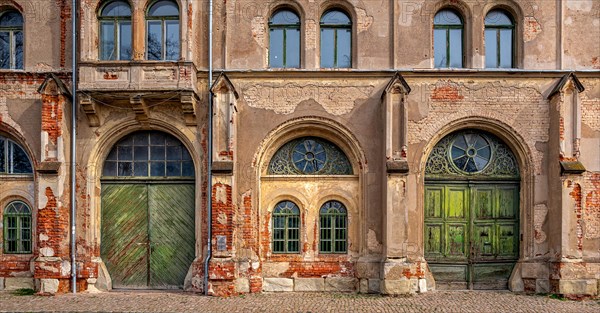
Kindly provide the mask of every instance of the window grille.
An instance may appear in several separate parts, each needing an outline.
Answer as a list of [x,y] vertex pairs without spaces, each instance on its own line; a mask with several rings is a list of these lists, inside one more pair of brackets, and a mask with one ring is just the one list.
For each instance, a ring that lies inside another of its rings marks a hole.
[[319,249],[320,253],[347,253],[347,212],[345,207],[340,201],[328,201],[320,208],[320,234]]
[[314,137],[302,137],[291,141],[283,145],[275,154],[269,163],[268,174],[275,175],[352,175],[353,171],[350,162],[344,152],[332,143],[322,139]]
[[4,253],[18,254],[31,253],[32,251],[32,235],[31,214],[31,210],[27,204],[22,201],[13,201],[8,204],[4,211]]
[[32,165],[30,160],[23,148],[16,143],[9,139],[2,136],[0,136],[0,174],[32,174]]
[[300,253],[300,212],[298,206],[294,203],[290,201],[282,201],[277,204],[273,212],[272,228],[273,230],[273,253]]

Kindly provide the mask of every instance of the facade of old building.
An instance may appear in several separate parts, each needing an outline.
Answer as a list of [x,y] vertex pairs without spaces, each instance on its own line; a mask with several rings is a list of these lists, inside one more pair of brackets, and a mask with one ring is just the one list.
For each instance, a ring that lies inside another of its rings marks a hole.
[[[600,2],[589,0],[451,0],[429,1],[332,0],[222,1],[172,0],[88,0],[79,2],[76,33],[77,63],[72,63],[71,1],[0,0],[0,229],[0,289],[33,288],[43,293],[67,292],[75,263],[77,290],[146,289],[184,289],[219,296],[260,291],[346,291],[399,294],[440,289],[494,289],[597,297],[600,290],[600,41]],[[71,83],[74,68],[77,80],[76,89]]]

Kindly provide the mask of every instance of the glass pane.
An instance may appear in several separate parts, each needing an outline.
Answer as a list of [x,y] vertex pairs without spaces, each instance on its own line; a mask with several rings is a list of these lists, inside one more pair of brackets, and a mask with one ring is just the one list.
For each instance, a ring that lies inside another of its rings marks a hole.
[[150,144],[153,145],[165,145],[165,134],[161,133],[152,133],[150,136]]
[[4,138],[0,137],[0,173],[4,173],[6,171],[5,156],[5,146],[6,140],[5,142]]
[[117,160],[117,149],[113,148],[110,152],[106,159],[109,160]]
[[106,161],[103,168],[103,175],[106,176],[117,176],[117,162],[113,161]]
[[485,52],[486,68],[497,68],[497,55],[498,51],[497,38],[497,29],[485,29]]
[[296,24],[300,24],[300,22],[299,18],[295,13],[288,10],[282,10],[273,15],[270,21],[271,25],[285,25]]
[[300,68],[300,29],[287,28],[286,31],[286,67],[291,68]]
[[118,160],[121,161],[133,160],[133,150],[131,146],[119,146],[117,147],[118,151]]
[[186,176],[193,177],[194,175],[194,167],[193,162],[189,161],[185,161],[183,162],[182,163],[182,176]]
[[151,171],[151,176],[165,176],[165,163],[163,162],[152,162],[150,163]]
[[118,172],[118,176],[132,176],[133,174],[133,162],[118,162],[118,169],[117,167]]
[[14,68],[17,69],[23,69],[23,33],[20,31],[16,31],[15,33],[14,31],[15,49],[15,61]]
[[127,21],[121,21],[119,27],[120,25],[120,48],[119,46],[120,51],[119,60],[130,60],[132,56],[132,46],[131,42],[132,38],[131,27],[131,22]]
[[147,56],[148,60],[162,60],[162,42],[163,44],[161,21],[148,21],[147,47]]
[[284,67],[283,58],[283,29],[272,29],[270,32],[269,59],[269,63],[270,67],[277,68]]
[[148,176],[148,163],[146,162],[134,162],[134,176]]
[[351,30],[347,29],[337,29],[337,68],[351,68]]
[[185,147],[183,147],[182,152],[182,160],[191,160],[191,157],[189,153]]
[[486,15],[485,21],[485,25],[496,25],[509,26],[513,24],[512,21],[506,13],[500,10],[494,10],[490,12]]
[[9,69],[11,60],[10,59],[11,48],[10,41],[10,33],[8,32],[0,32],[0,68],[5,69]]
[[447,67],[447,29],[434,29],[434,63],[436,68],[443,68]]
[[153,160],[165,160],[165,147],[163,146],[151,146],[150,149],[151,156],[150,159]]
[[326,25],[351,25],[351,21],[349,17],[344,13],[340,11],[336,10],[332,10],[325,13],[322,17],[320,23]]
[[181,176],[181,163],[179,162],[167,162],[166,165],[166,176]]
[[22,27],[23,23],[23,21],[22,17],[20,13],[16,11],[5,11],[0,17],[0,26],[7,27]]
[[512,55],[513,51],[512,42],[512,29],[501,29],[500,32],[500,68],[512,68]]
[[146,146],[134,146],[134,159],[138,161],[141,161],[148,160],[148,147]]
[[179,29],[179,21],[168,20],[170,21],[165,21],[166,27],[166,60],[178,60],[180,53],[179,54],[180,47],[179,40],[180,36]]
[[180,146],[168,146],[167,149],[167,160],[181,160],[182,152],[182,147]]
[[129,6],[126,2],[120,1],[114,1],[105,6],[102,11],[101,16],[131,16],[131,11]]
[[178,6],[173,2],[172,1],[162,0],[164,1],[159,1],[154,4],[150,9],[148,13],[149,16],[178,16],[179,14]]
[[145,146],[149,144],[148,137],[148,133],[144,132],[140,133],[137,133],[132,136],[133,138],[133,144],[139,146]]
[[335,35],[335,30],[333,29],[321,28],[321,68],[330,68],[334,67],[334,55],[335,49],[334,45]]
[[114,53],[115,36],[114,21],[105,21],[101,23],[100,45],[101,51],[101,60],[115,60],[116,56]]
[[462,68],[462,30],[458,29],[449,29],[450,36],[449,40],[450,50],[450,67],[458,68]]
[[436,14],[434,20],[434,25],[462,25],[462,21],[458,14],[457,14],[451,10],[442,10]]
[[12,164],[13,166],[12,173],[32,173],[32,167],[27,155],[21,147],[16,144],[12,143],[11,145],[13,150],[13,157]]

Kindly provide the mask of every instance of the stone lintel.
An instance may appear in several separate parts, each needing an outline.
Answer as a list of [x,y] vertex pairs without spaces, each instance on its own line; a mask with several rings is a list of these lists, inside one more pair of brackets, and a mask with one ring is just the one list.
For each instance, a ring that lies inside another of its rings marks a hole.
[[43,174],[58,174],[58,172],[62,163],[63,162],[53,161],[46,161],[40,163],[37,169],[36,169],[38,173]]
[[230,176],[233,172],[233,161],[213,161],[212,164],[212,173],[225,174],[230,174]]
[[579,161],[560,161],[561,171],[561,175],[568,174],[581,174],[585,172],[586,170],[583,164]]
[[390,160],[386,162],[387,173],[394,173],[405,174],[409,172],[409,170],[408,163],[406,159],[401,159],[397,160]]

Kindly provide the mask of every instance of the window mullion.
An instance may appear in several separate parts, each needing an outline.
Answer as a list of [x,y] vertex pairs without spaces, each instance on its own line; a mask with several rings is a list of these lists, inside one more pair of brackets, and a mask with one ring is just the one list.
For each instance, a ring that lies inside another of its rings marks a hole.
[[16,44],[14,36],[14,30],[10,30],[9,33],[9,56],[10,60],[9,63],[10,69],[14,69],[15,68],[16,58]]
[[450,28],[446,28],[446,62],[445,66],[447,69],[450,65]]
[[338,54],[337,52],[338,48],[338,29],[336,28],[333,29],[334,33],[334,68],[337,68],[338,66],[338,62],[337,58]]
[[161,22],[162,38],[161,47],[162,45],[161,58],[162,60],[166,60],[166,49],[167,49],[166,45],[167,37],[166,39],[167,34],[166,29],[166,23],[165,18],[161,18]]
[[115,60],[119,60],[120,59],[119,46],[120,45],[119,38],[119,31],[120,33],[119,27],[119,23],[116,17],[113,23],[115,29],[114,32],[114,42],[113,53],[115,53],[115,57],[114,58]]
[[282,28],[283,32],[283,52],[282,50],[283,66],[285,68],[287,68],[286,59],[287,39],[287,29],[285,26]]
[[501,66],[501,31],[500,29],[496,29],[496,50],[496,54],[497,58],[496,59],[497,63],[496,64],[496,68],[500,68]]

